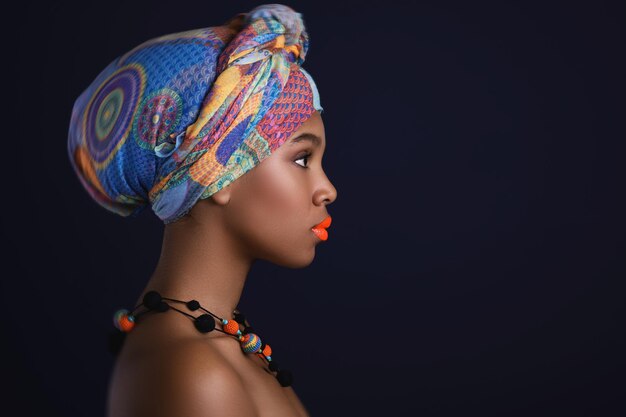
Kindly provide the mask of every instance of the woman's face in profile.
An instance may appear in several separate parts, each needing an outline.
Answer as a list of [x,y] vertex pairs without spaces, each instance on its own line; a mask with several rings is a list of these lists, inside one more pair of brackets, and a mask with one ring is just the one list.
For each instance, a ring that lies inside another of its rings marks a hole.
[[[258,165],[232,183],[231,197],[226,210],[226,221],[229,228],[236,236],[255,259],[264,259],[278,265],[295,268],[308,266],[314,258],[316,245],[322,241],[311,231],[312,227],[320,222],[329,214],[326,207],[336,199],[337,191],[326,175],[322,167],[322,159],[326,144],[324,125],[320,114],[317,110],[299,128],[291,137]],[[317,136],[320,141],[305,139]]]

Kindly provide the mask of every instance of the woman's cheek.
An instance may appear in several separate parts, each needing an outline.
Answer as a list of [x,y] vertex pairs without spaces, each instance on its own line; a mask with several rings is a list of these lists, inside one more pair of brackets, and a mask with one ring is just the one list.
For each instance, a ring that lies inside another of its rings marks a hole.
[[296,208],[299,198],[301,198],[302,191],[299,192],[299,185],[297,180],[288,169],[293,168],[285,164],[282,169],[268,170],[263,182],[259,189],[262,191],[264,204],[269,211],[278,215],[284,215],[290,213]]

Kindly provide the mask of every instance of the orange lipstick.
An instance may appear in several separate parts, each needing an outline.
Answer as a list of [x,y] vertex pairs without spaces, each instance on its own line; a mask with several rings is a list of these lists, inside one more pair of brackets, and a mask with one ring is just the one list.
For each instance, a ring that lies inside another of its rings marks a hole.
[[326,230],[330,225],[332,221],[332,220],[331,216],[327,216],[324,220],[313,227],[311,229],[317,237],[323,241],[326,241],[328,238],[328,231]]

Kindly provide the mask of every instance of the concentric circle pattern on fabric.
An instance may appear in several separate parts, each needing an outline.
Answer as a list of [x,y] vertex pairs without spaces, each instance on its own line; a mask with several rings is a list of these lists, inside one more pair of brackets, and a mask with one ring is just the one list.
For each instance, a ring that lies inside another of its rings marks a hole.
[[154,92],[144,99],[140,107],[140,110],[134,124],[134,133],[139,145],[145,149],[152,149],[170,135],[178,125],[182,114],[182,101],[179,95],[175,91],[168,88],[165,88]]
[[114,155],[127,138],[136,109],[145,87],[145,75],[143,67],[137,64],[132,64],[118,70],[101,85],[88,104],[85,116],[84,129],[85,141],[90,154],[96,165],[104,166]]

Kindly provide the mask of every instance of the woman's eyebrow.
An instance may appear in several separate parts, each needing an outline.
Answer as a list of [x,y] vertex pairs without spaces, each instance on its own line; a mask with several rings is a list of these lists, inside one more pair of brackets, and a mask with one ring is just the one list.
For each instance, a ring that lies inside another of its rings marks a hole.
[[318,136],[314,134],[310,133],[304,133],[292,139],[290,144],[293,145],[297,143],[299,143],[306,140],[311,142],[317,147],[321,146],[322,139]]

